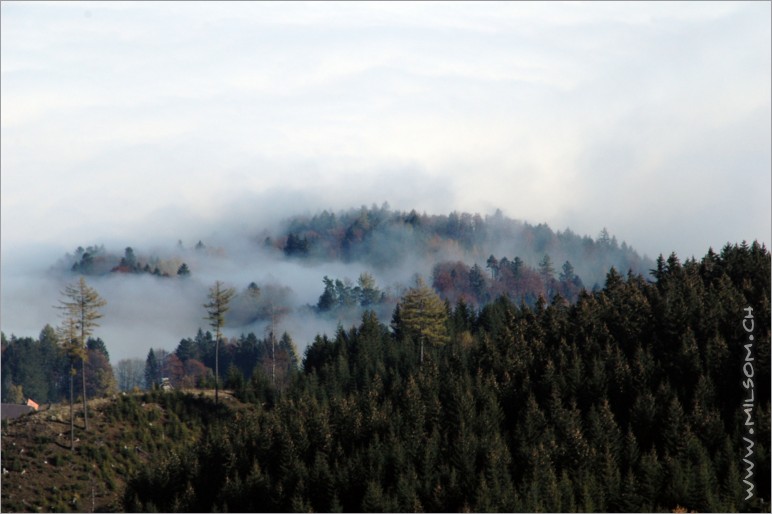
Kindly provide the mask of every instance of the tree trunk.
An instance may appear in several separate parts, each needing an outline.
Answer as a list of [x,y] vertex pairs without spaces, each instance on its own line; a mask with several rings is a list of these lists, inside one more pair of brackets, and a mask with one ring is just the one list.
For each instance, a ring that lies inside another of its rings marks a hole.
[[274,337],[275,323],[275,318],[273,305],[271,302],[271,333],[270,333],[272,353],[271,358],[271,373],[272,387],[276,388],[275,379],[275,341]]
[[218,395],[219,389],[219,343],[220,335],[218,330],[216,337],[216,344],[215,367],[215,402],[217,406],[219,399]]
[[85,430],[88,430],[87,400],[86,389],[86,379],[85,360],[85,356],[82,359],[82,386],[83,406],[84,424]]
[[71,369],[70,376],[70,410],[71,432],[71,451],[74,451],[74,369]]

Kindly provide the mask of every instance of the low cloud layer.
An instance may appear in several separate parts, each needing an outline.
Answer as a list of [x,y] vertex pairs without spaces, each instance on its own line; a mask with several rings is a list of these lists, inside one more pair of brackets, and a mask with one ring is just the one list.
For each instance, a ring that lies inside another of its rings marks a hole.
[[[279,335],[286,330],[294,339],[301,353],[317,334],[333,334],[339,323],[347,328],[357,321],[355,314],[341,317],[317,315],[313,309],[322,293],[324,276],[355,281],[361,272],[372,272],[380,288],[408,285],[416,272],[428,277],[430,266],[427,261],[410,260],[401,266],[378,271],[362,263],[312,262],[286,259],[281,251],[262,246],[254,226],[249,238],[243,226],[231,219],[231,223],[220,222],[214,232],[200,233],[200,238],[174,244],[133,247],[140,263],[155,258],[188,264],[192,275],[184,279],[175,276],[167,278],[144,274],[109,273],[99,276],[87,276],[87,282],[107,301],[94,336],[104,338],[114,363],[123,358],[144,357],[151,348],[163,348],[172,352],[181,339],[194,336],[198,329],[209,330],[209,322],[205,319],[209,288],[218,280],[242,294],[252,281],[261,288],[264,297],[279,293],[277,311],[285,311],[276,316],[274,328]],[[37,248],[10,252],[3,268],[2,330],[8,335],[36,336],[47,323],[55,326],[61,322],[61,312],[57,309],[64,287],[79,278],[69,270],[74,248],[57,254],[58,248]],[[227,325],[223,333],[229,338],[253,331],[259,337],[266,337],[269,323],[264,319],[249,325]],[[113,244],[104,246],[107,254],[122,255],[124,246]],[[262,227],[274,237],[280,228],[277,224]],[[197,250],[193,247],[199,241],[205,242],[206,250]],[[384,312],[384,323],[391,312]]]
[[[684,258],[745,239],[771,242],[771,37],[769,3],[468,3],[388,4],[228,3],[164,4],[11,2],[1,4],[1,167],[2,330],[34,335],[62,285],[39,274],[50,262],[79,245],[103,244],[115,250],[128,246],[150,250],[205,238],[222,245],[246,240],[288,216],[389,202],[393,209],[446,213],[456,210],[488,214],[500,209],[508,216],[594,236],[604,227],[650,257],[675,251]],[[291,282],[299,303],[310,301],[327,271],[247,262],[200,279],[225,279],[241,287],[242,274]],[[167,314],[143,313],[146,325],[164,341],[190,335],[200,322],[192,312],[201,290]],[[141,301],[142,288],[105,281],[113,316]],[[171,302],[170,292],[149,283],[150,302]],[[148,347],[155,336],[124,336]]]

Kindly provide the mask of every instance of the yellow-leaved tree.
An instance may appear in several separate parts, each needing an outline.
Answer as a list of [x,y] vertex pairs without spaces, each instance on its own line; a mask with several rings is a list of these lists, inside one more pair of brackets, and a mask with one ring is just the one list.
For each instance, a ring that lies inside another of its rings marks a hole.
[[422,365],[424,358],[424,345],[426,344],[436,347],[442,346],[448,342],[447,320],[448,316],[445,304],[435,292],[422,279],[418,277],[415,287],[409,289],[398,304],[396,315],[400,328],[416,342],[420,343],[420,361]]
[[87,339],[93,332],[95,327],[99,326],[97,320],[103,317],[99,310],[107,302],[99,295],[97,291],[89,286],[82,276],[77,283],[66,285],[61,293],[65,299],[60,300],[58,308],[63,311],[63,332],[65,336],[63,340],[65,345],[77,343],[77,353],[81,360],[84,427],[88,431],[86,375]]

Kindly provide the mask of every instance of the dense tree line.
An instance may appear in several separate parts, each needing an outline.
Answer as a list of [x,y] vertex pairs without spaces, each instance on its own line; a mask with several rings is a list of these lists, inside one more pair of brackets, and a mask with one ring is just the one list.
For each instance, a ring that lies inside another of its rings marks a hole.
[[266,244],[283,250],[287,256],[323,260],[361,261],[377,267],[391,267],[401,265],[409,257],[419,256],[437,262],[446,261],[449,255],[462,255],[465,262],[482,262],[490,255],[518,255],[527,265],[536,268],[547,253],[558,265],[567,261],[574,263],[576,274],[590,287],[602,282],[610,266],[623,271],[631,269],[636,273],[646,273],[651,263],[624,242],[620,243],[604,228],[595,239],[573,233],[570,229],[555,232],[545,224],[534,225],[504,217],[500,211],[491,216],[453,212],[448,215],[419,214],[414,210],[409,212],[393,211],[385,204],[380,207],[375,206],[334,213],[326,211],[310,217],[297,216],[288,220],[282,236],[265,239]]
[[[573,305],[558,295],[550,302],[541,297],[532,307],[502,295],[477,310],[461,299],[451,308],[420,282],[401,299],[388,326],[369,310],[352,329],[339,328],[334,337],[318,336],[306,352],[300,370],[288,369],[288,381],[281,390],[256,371],[238,389],[256,405],[223,422],[211,421],[195,444],[131,479],[124,496],[126,510],[199,511],[647,511],[683,509],[699,511],[769,511],[770,492],[770,253],[757,243],[731,246],[682,263],[675,255],[657,260],[653,283],[639,274],[608,271],[603,288],[581,292]],[[751,308],[755,321],[754,474],[755,496],[746,502],[746,443],[744,371],[748,333],[742,322]]]
[[[298,368],[300,361],[295,343],[286,331],[279,337],[269,331],[265,338],[258,338],[252,331],[237,338],[221,339],[219,355],[220,382],[233,389],[243,392],[243,385],[257,375],[283,387],[288,383],[292,371]],[[176,388],[215,388],[214,371],[216,367],[217,353],[215,338],[210,332],[199,329],[195,337],[182,339],[173,352],[169,353],[162,349],[151,349],[148,353],[144,366],[145,386],[150,389],[160,386],[164,378],[169,379],[170,384]]]
[[[22,403],[28,399],[32,399],[40,404],[57,402],[69,396],[69,371],[72,363],[56,332],[50,325],[45,325],[38,338],[12,336],[8,338],[2,333],[2,402],[7,403]],[[116,391],[116,381],[105,344],[100,338],[88,338],[85,364],[86,388],[87,397],[103,396]],[[82,397],[82,381],[75,381],[75,394]],[[76,364],[79,374],[81,369],[79,359]]]
[[433,285],[443,298],[454,304],[461,301],[479,308],[499,296],[505,296],[518,303],[522,302],[534,307],[539,297],[551,300],[559,296],[573,304],[585,287],[583,281],[576,274],[570,261],[566,261],[562,266],[562,271],[557,275],[549,254],[545,254],[536,269],[527,265],[519,256],[510,261],[504,256],[500,260],[491,254],[486,263],[487,272],[478,264],[470,266],[460,261],[439,263],[433,267]]
[[[83,275],[102,275],[110,273],[139,274],[147,274],[167,278],[175,275],[183,278],[191,275],[191,271],[187,263],[183,262],[178,258],[168,259],[162,259],[156,256],[144,257],[138,257],[132,247],[125,247],[123,257],[109,252],[101,244],[85,248],[79,246],[73,254],[67,254],[60,264],[61,267],[69,267],[70,271]],[[196,246],[199,251],[204,249],[203,243],[199,242],[200,247]]]
[[[181,339],[174,351],[169,352],[162,348],[151,348],[145,359],[121,359],[113,370],[105,342],[100,338],[87,338],[85,357],[82,361],[75,345],[64,344],[67,338],[48,324],[37,338],[2,335],[2,402],[23,403],[30,398],[39,403],[49,403],[61,401],[69,395],[70,371],[74,365],[80,375],[84,368],[87,397],[100,397],[119,390],[150,389],[160,387],[165,378],[174,388],[216,388],[227,381],[227,385],[249,381],[255,372],[266,373],[272,384],[287,385],[290,370],[297,369],[300,361],[295,343],[288,333],[276,334],[270,329],[265,338],[259,338],[252,332],[230,339],[220,337],[220,348],[218,353],[217,337],[210,332],[199,329],[195,337]],[[243,291],[232,298],[233,308],[222,313],[228,324],[239,325],[258,320],[277,321],[288,312],[285,288],[268,284],[261,289],[253,282]],[[75,384],[75,396],[82,397],[82,379]],[[219,367],[219,382],[214,378]]]
[[[285,258],[324,261],[360,261],[375,271],[408,265],[413,272],[432,275],[433,285],[452,305],[461,299],[477,308],[503,295],[533,306],[540,295],[550,300],[557,293],[573,303],[583,287],[598,288],[610,267],[644,274],[654,263],[640,256],[624,242],[620,244],[604,227],[596,239],[578,236],[568,229],[555,232],[544,224],[534,225],[504,217],[500,211],[491,216],[453,212],[448,215],[432,215],[394,211],[385,204],[380,207],[354,209],[335,214],[325,211],[311,217],[296,216],[287,220],[276,238],[265,237],[266,246],[280,250]],[[225,257],[224,249],[206,247],[200,240],[192,249],[186,249],[180,241],[169,258],[144,255],[127,246],[121,254],[110,252],[100,245],[80,247],[63,258],[58,267],[85,276],[114,274],[188,278],[199,264],[202,255]],[[393,283],[388,294],[375,288],[373,276],[366,273],[359,277],[370,282],[353,284],[344,279],[325,277],[324,288],[315,310],[349,320],[360,314],[362,309],[375,307],[380,316],[393,307],[397,298],[389,297],[392,289],[400,290],[402,285]],[[292,290],[285,286],[264,283],[260,288],[253,282],[244,290],[237,293],[225,322],[232,328],[266,321],[295,307],[291,302]]]
[[317,303],[317,312],[326,312],[350,309],[354,307],[371,308],[386,301],[386,294],[378,288],[372,275],[368,273],[362,273],[357,280],[357,284],[353,285],[349,279],[332,279],[327,276],[323,277],[324,290]]

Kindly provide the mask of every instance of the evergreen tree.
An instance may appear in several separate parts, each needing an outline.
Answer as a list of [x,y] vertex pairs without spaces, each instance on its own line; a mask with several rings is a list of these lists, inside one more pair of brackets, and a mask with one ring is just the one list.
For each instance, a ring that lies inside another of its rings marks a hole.
[[147,388],[151,389],[160,384],[159,378],[160,374],[160,366],[155,353],[153,349],[151,348],[148,353],[145,365],[145,383]]
[[137,265],[136,257],[132,248],[130,247],[126,247],[124,257],[122,258],[121,265],[128,267],[132,271],[136,271]]
[[179,343],[177,347],[174,352],[181,361],[185,362],[190,359],[199,359],[200,357],[199,352],[194,340],[187,338],[183,338]]
[[87,349],[89,352],[94,351],[101,353],[109,362],[109,353],[106,346],[104,342],[101,338],[88,338],[87,345]]
[[[769,391],[757,387],[755,462],[758,504],[743,502],[741,444],[743,421],[742,354],[730,351],[731,342],[743,339],[739,314],[752,297],[762,302],[769,298],[768,252],[743,244],[702,260],[662,259],[662,275],[654,284],[635,274],[609,271],[603,289],[581,293],[573,306],[560,301],[515,304],[503,295],[478,313],[460,300],[453,311],[436,299],[436,328],[444,341],[420,367],[419,352],[405,341],[433,345],[426,305],[433,292],[427,287],[421,303],[417,285],[395,306],[390,333],[371,310],[363,314],[360,325],[316,337],[303,358],[303,373],[293,374],[279,396],[266,370],[274,361],[279,375],[294,362],[291,339],[282,337],[272,352],[273,339],[244,336],[232,345],[235,366],[229,368],[230,385],[242,383],[238,373],[250,363],[260,363],[243,386],[243,399],[257,403],[254,409],[241,407],[208,427],[187,454],[128,481],[124,507],[167,510],[464,511],[592,511],[755,510],[769,499]],[[769,317],[758,315],[754,331],[756,384],[769,384],[769,366],[761,360],[769,354]],[[498,283],[539,279],[537,272],[520,263],[515,280],[512,262],[501,259]],[[194,345],[214,349],[214,340],[199,331]],[[375,226],[380,218],[369,213],[356,227]],[[330,281],[335,294],[348,292],[352,285]],[[443,222],[423,217],[421,227]],[[751,284],[761,268],[762,286]],[[14,338],[3,345],[4,362]],[[453,230],[467,230],[461,217]]]
[[358,287],[359,304],[363,307],[367,308],[380,302],[384,296],[382,292],[377,288],[375,280],[370,273],[363,272],[359,277],[357,281]]
[[559,278],[561,282],[564,282],[568,283],[573,282],[576,276],[575,274],[573,265],[567,259],[562,267],[562,271]]
[[481,267],[475,263],[469,271],[469,282],[473,295],[474,293],[475,298],[479,304],[483,304],[487,302],[488,298],[487,291],[487,282]]
[[549,254],[545,254],[539,263],[539,272],[546,287],[549,283],[554,277],[554,268]]
[[328,311],[337,306],[338,300],[334,283],[329,277],[325,276],[324,275],[323,280],[325,287],[324,291],[318,300],[317,307],[319,311],[324,312]]

